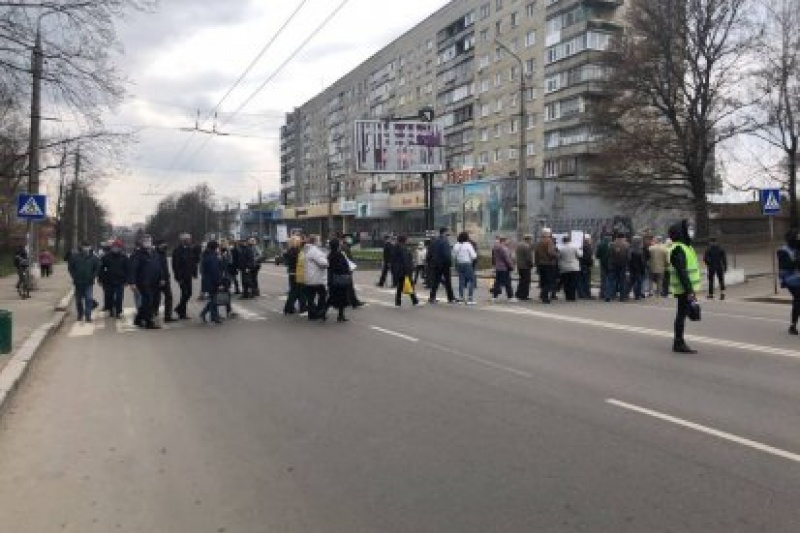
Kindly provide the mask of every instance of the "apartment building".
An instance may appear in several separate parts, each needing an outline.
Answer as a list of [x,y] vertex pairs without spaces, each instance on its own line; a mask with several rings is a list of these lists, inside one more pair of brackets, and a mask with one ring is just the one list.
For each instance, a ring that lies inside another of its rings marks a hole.
[[[353,125],[355,120],[415,117],[423,107],[432,106],[445,133],[447,171],[436,176],[437,221],[486,233],[516,230],[516,185],[520,167],[526,170],[528,217],[525,232],[544,224],[562,223],[586,227],[615,216],[613,205],[596,197],[587,184],[592,156],[597,153],[597,132],[589,123],[586,113],[594,98],[601,98],[604,69],[598,59],[621,28],[623,2],[619,0],[453,0],[306,103],[288,114],[281,130],[281,191],[285,218],[312,231],[326,232],[332,220],[334,230],[378,232],[424,232],[423,187],[421,176],[356,174],[353,169]],[[499,225],[487,212],[468,217],[465,206],[475,210],[487,209],[492,200],[477,193],[479,183],[494,184],[485,191],[504,191]]]

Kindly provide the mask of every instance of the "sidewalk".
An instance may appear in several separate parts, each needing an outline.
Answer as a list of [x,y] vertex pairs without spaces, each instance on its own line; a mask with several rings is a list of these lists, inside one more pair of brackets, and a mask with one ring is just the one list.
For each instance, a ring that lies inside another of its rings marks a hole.
[[37,280],[37,289],[31,292],[31,299],[21,300],[15,287],[17,279],[15,275],[0,278],[0,309],[12,311],[12,350],[11,354],[0,355],[0,372],[6,366],[12,357],[33,332],[54,319],[56,308],[64,297],[68,294],[72,286],[65,264],[58,264],[53,266],[53,276]]

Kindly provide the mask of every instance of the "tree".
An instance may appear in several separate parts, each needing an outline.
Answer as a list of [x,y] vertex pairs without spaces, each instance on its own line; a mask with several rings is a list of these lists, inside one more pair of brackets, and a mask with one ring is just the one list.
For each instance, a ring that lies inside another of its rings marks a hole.
[[760,0],[758,11],[763,30],[761,39],[755,51],[755,57],[758,68],[754,80],[756,88],[764,97],[756,108],[754,120],[763,126],[751,133],[781,152],[781,167],[790,202],[790,222],[793,227],[800,225],[797,201],[797,171],[800,134],[800,0]]
[[697,236],[705,237],[708,233],[708,191],[714,175],[715,152],[720,143],[750,128],[753,124],[739,113],[751,103],[737,91],[746,75],[745,60],[755,41],[746,16],[746,0],[635,0],[628,6],[626,31],[608,58],[607,96],[597,101],[594,112],[603,148],[595,163],[593,182],[599,191],[630,205],[658,208],[681,208],[694,212]]
[[205,239],[212,230],[219,227],[219,214],[214,208],[214,192],[207,184],[202,184],[184,193],[170,195],[159,203],[155,214],[148,219],[145,230],[156,239],[163,239],[171,243],[176,243],[181,233],[188,232],[196,239]]

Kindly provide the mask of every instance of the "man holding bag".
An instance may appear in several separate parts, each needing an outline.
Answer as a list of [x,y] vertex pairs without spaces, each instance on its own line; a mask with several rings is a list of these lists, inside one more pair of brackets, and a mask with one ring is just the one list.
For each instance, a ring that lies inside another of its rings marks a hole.
[[393,276],[397,283],[395,299],[395,306],[400,307],[403,294],[408,294],[414,306],[418,305],[418,299],[415,293],[413,285],[411,281],[414,271],[414,265],[411,253],[407,247],[407,235],[400,235],[397,240],[397,243],[392,261],[392,270]]

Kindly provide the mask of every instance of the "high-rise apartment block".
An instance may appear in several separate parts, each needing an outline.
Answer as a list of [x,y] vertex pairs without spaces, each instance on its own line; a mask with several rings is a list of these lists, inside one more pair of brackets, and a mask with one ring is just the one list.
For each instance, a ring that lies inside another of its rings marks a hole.
[[[517,177],[522,166],[526,173],[528,214],[525,233],[542,224],[588,225],[615,216],[614,206],[595,195],[587,181],[599,133],[586,116],[593,99],[603,97],[604,66],[600,58],[622,27],[623,0],[454,0],[368,59],[317,96],[288,114],[281,132],[281,192],[285,218],[306,229],[325,232],[331,220],[335,230],[381,232],[423,232],[424,211],[423,186],[421,176],[355,174],[353,162],[353,129],[355,120],[415,117],[425,106],[432,106],[445,133],[447,172],[436,175],[436,220],[477,231],[487,238],[498,231],[516,230]],[[521,116],[519,99],[524,98],[525,116]]]

